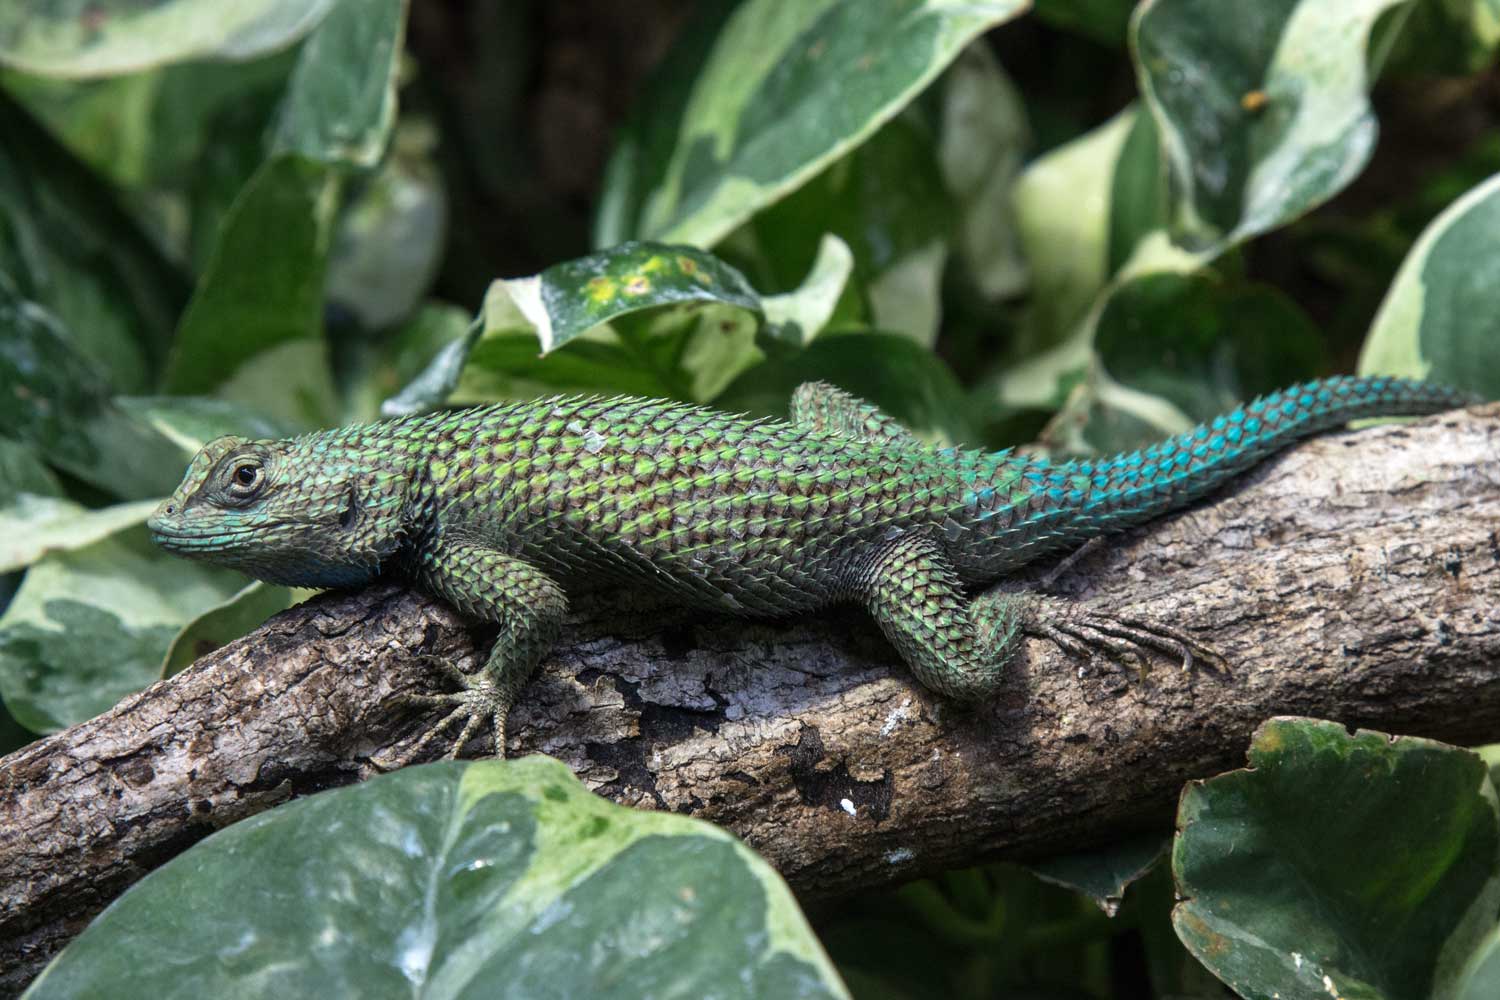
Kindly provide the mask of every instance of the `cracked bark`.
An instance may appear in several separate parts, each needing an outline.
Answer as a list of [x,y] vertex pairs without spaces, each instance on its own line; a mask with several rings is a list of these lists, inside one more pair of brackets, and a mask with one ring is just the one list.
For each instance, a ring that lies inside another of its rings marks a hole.
[[[1114,540],[1065,574],[1057,588],[1097,607],[1156,615],[1187,626],[1237,666],[1228,676],[1158,664],[1147,675],[1101,663],[1084,666],[1035,641],[993,704],[965,711],[919,688],[863,616],[849,610],[791,623],[746,623],[646,605],[628,594],[581,601],[563,640],[513,712],[511,753],[546,752],[566,761],[590,787],[624,804],[684,811],[729,827],[767,857],[807,897],[834,895],[988,857],[1033,857],[1109,841],[1137,828],[1168,828],[1181,783],[1241,765],[1250,732],[1269,715],[1297,714],[1468,744],[1500,737],[1500,404],[1414,423],[1321,438],[1264,465],[1222,496]],[[362,779],[414,740],[431,717],[393,710],[395,696],[436,686],[420,654],[456,657],[472,667],[486,639],[439,604],[391,585],[325,596],[293,609],[102,715],[0,759],[0,989],[15,989],[128,884],[213,830],[298,795]]]

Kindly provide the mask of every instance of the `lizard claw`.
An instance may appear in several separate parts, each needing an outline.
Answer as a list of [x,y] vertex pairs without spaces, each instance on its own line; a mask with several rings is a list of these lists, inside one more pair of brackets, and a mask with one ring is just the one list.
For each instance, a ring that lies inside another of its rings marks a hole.
[[1141,661],[1143,652],[1154,651],[1180,660],[1183,671],[1190,671],[1199,661],[1213,669],[1229,670],[1227,659],[1186,632],[1159,620],[1134,615],[1113,615],[1084,611],[1066,603],[1049,601],[1034,611],[1025,627],[1027,633],[1053,642],[1069,654],[1079,658],[1091,659],[1094,652],[1102,650],[1116,659]]
[[403,694],[396,699],[397,705],[424,710],[439,707],[449,710],[422,735],[420,739],[394,761],[391,769],[405,766],[421,756],[435,740],[459,722],[463,724],[445,757],[456,760],[460,752],[487,723],[491,726],[494,737],[493,745],[495,756],[503,758],[505,750],[505,731],[508,706],[498,687],[485,670],[466,674],[450,662],[432,656],[428,661],[460,686],[458,691],[433,694]]

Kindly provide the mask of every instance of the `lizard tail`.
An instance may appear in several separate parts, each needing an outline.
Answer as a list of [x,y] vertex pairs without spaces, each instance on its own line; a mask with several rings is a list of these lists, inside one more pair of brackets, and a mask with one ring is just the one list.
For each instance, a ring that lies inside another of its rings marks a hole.
[[[1365,417],[1422,415],[1462,407],[1479,401],[1475,395],[1441,385],[1403,378],[1338,376],[1280,390],[1148,448],[1096,460],[1053,465],[1044,462],[1028,463],[1008,482],[1013,504],[1019,491],[1025,501],[994,518],[996,558],[1020,565],[1048,552],[1065,549],[1088,538],[1140,524],[1187,505],[1273,453],[1305,437]],[[981,524],[987,512],[978,511]]]
[[1085,517],[1131,524],[1173,510],[1218,488],[1225,481],[1296,441],[1364,417],[1421,415],[1455,409],[1477,401],[1471,394],[1446,386],[1405,378],[1339,376],[1282,389],[1149,448],[1089,463],[1087,470],[1090,481],[1079,512]]

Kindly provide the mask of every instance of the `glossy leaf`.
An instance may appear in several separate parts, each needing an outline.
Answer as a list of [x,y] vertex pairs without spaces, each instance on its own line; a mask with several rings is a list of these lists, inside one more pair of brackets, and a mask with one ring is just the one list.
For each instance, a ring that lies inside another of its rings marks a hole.
[[830,318],[848,272],[847,249],[829,242],[802,286],[787,295],[762,298],[738,271],[710,253],[690,248],[631,242],[551,267],[535,276],[493,282],[478,323],[462,338],[449,340],[420,375],[382,407],[386,415],[420,411],[450,399],[472,401],[560,391],[601,391],[677,396],[701,402],[713,398],[731,376],[761,357],[753,336],[769,320],[769,336],[805,342],[819,331],[809,325]]
[[133,72],[168,63],[205,58],[244,59],[289,45],[312,29],[329,10],[334,0],[239,0],[232,4],[205,3],[200,0],[169,0],[145,5],[127,0],[91,0],[87,3],[51,3],[27,1],[7,5],[0,14],[0,63],[35,73],[68,77],[107,76]]
[[1454,996],[1462,964],[1494,926],[1500,893],[1500,817],[1485,765],[1475,754],[1432,741],[1363,731],[1352,734],[1339,723],[1273,718],[1257,731],[1249,753],[1250,768],[1189,784],[1182,795],[1172,861],[1180,898],[1172,917],[1179,936],[1196,956],[1242,995],[1325,1000],[1328,996],[1414,998]]
[[1274,0],[1228,5],[1212,0],[1146,0],[1136,10],[1130,30],[1141,92],[1158,126],[1170,170],[1174,238],[1195,251],[1230,246],[1293,220],[1339,192],[1363,169],[1373,149],[1378,126],[1368,102],[1367,46],[1373,24],[1384,12],[1407,0]]
[[854,263],[853,254],[843,240],[833,234],[824,234],[819,242],[817,255],[802,285],[788,293],[765,297],[761,302],[768,324],[768,332],[776,338],[803,347],[827,325],[853,271]]
[[780,878],[759,858],[721,830],[686,817],[621,808],[589,793],[560,762],[532,756],[523,760],[428,764],[295,801],[222,830],[151,873],[106,910],[54,961],[25,995],[31,1000],[105,993],[113,997],[268,995],[390,997],[626,997],[821,998],[847,995]]
[[1093,328],[1097,367],[1082,406],[1057,421],[1070,428],[1065,450],[1108,453],[1142,446],[1205,421],[1261,394],[1317,375],[1327,368],[1320,332],[1296,304],[1270,287],[1231,282],[1210,274],[1152,273],[1120,283],[1104,300]]
[[886,124],[861,146],[754,219],[750,227],[775,285],[790,284],[808,270],[822,234],[834,233],[850,247],[853,258],[853,275],[871,322],[890,332],[902,332],[927,345],[934,340],[940,315],[939,282],[948,253],[956,215],[954,198],[947,188],[939,160],[935,128],[924,116],[909,110]]
[[976,35],[1022,12],[1024,0],[955,1],[950,0],[874,0],[853,4],[822,0],[788,5],[771,0],[753,0],[736,8],[712,30],[688,32],[655,87],[641,101],[642,113],[626,132],[612,162],[596,239],[601,245],[636,237],[710,246],[874,133],[929,83]]
[[485,330],[528,330],[536,333],[545,354],[595,327],[641,310],[687,303],[722,303],[758,312],[759,300],[742,275],[714,256],[688,248],[649,243],[628,243],[550,267],[534,277],[496,281],[487,293],[484,308]]
[[328,273],[327,297],[355,314],[364,330],[384,330],[408,318],[429,289],[443,254],[447,225],[447,207],[442,180],[430,155],[437,136],[430,128],[414,125],[398,130],[391,154],[371,177],[366,178],[354,200],[344,208],[335,232]]
[[1462,977],[1461,985],[1456,995],[1456,1000],[1489,1000],[1500,995],[1500,926],[1496,926],[1471,956]]
[[0,506],[0,574],[27,566],[51,552],[72,550],[88,546],[125,528],[143,524],[157,504],[156,500],[137,501],[91,510],[63,497],[22,493]]
[[[323,278],[334,199],[333,181],[325,168],[293,156],[269,160],[248,184],[225,219],[214,253],[182,320],[166,377],[167,391],[178,394],[208,393],[218,388],[248,362],[268,350],[299,341],[321,343]],[[303,424],[319,422],[326,415],[288,392],[276,393],[274,385],[270,396],[244,400],[282,418]]]
[[1373,323],[1360,358],[1360,372],[1422,377],[1470,388],[1492,399],[1500,397],[1500,177],[1498,173],[1457,200],[1425,229],[1403,263]]
[[294,154],[327,164],[371,169],[380,162],[396,118],[398,64],[402,53],[407,5],[406,0],[338,0],[302,46],[271,139],[272,154]]
[[32,732],[49,732],[90,718],[158,678],[163,656],[183,625],[244,587],[245,577],[169,556],[152,547],[138,528],[71,551],[55,551],[32,565],[0,622],[0,696],[14,716]]
[[1102,125],[1034,160],[1019,176],[1012,195],[1018,235],[1031,279],[1031,313],[1027,320],[1027,340],[1022,349],[1029,351],[1055,344],[1077,328],[1109,278],[1112,193],[1116,168],[1137,114],[1129,108]]
[[16,295],[0,273],[0,434],[27,444],[50,464],[126,500],[167,494],[180,478],[186,457],[170,440],[131,419],[113,403],[111,383],[97,364],[83,354],[53,315]]
[[109,374],[112,385],[120,391],[141,391],[154,377],[166,355],[175,319],[189,293],[185,279],[117,202],[107,185],[86,168],[22,107],[0,89],[0,215],[0,282],[8,282],[10,294],[43,307],[65,328],[76,348]]
[[1026,866],[1045,881],[1073,889],[1086,895],[1109,916],[1115,917],[1128,886],[1151,871],[1167,850],[1171,839],[1159,832],[1139,835],[1099,849],[1054,857]]

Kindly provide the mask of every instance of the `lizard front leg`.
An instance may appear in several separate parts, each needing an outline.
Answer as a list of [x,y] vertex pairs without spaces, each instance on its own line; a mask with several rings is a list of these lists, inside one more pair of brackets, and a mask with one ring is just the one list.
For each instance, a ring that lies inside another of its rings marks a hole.
[[444,671],[461,686],[459,692],[408,696],[407,702],[425,707],[443,706],[451,709],[402,759],[401,764],[418,755],[439,734],[460,720],[464,724],[449,756],[454,756],[486,722],[493,726],[495,755],[504,757],[507,713],[524,685],[557,638],[567,609],[566,597],[556,581],[529,563],[481,545],[463,541],[442,540],[423,555],[418,571],[418,583],[472,618],[499,625],[499,634],[482,669],[467,675],[447,664]]

